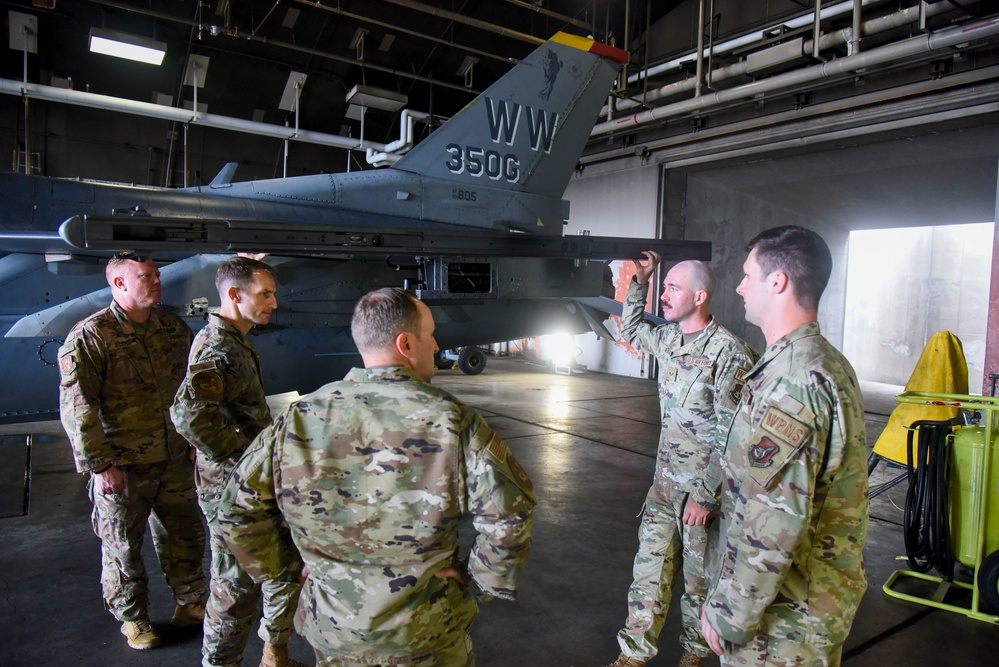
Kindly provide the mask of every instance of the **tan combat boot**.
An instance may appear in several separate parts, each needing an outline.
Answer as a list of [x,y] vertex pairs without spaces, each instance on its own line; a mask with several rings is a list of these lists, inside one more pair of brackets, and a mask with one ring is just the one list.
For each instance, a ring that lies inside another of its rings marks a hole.
[[148,619],[141,618],[134,621],[126,621],[122,623],[121,632],[125,637],[129,646],[134,649],[143,650],[154,648],[160,644],[160,638],[158,634],[151,624]]
[[177,627],[190,627],[203,624],[205,613],[205,601],[196,601],[186,604],[176,606],[172,617],[171,624]]
[[635,658],[631,658],[622,654],[613,662],[606,667],[643,667],[648,663],[644,661]]
[[678,667],[700,667],[703,658],[689,651],[685,650],[679,662]]
[[284,644],[280,645],[264,643],[263,654],[261,662],[259,667],[309,667],[306,665],[288,657],[287,645]]

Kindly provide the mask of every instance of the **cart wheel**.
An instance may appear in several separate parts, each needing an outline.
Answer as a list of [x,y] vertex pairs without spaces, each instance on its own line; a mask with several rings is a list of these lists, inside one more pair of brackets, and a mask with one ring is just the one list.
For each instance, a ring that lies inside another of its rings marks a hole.
[[486,361],[485,356],[480,349],[474,346],[470,346],[462,349],[460,353],[458,362],[460,370],[467,375],[477,375],[483,371]]
[[999,614],[999,551],[995,551],[984,559],[978,571],[977,582],[982,610],[992,614]]

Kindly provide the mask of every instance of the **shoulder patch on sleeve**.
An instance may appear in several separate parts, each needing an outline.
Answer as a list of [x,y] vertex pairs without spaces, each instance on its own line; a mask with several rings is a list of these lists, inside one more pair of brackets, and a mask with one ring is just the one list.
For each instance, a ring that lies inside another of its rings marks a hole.
[[498,434],[494,433],[487,449],[488,455],[496,461],[498,471],[513,481],[523,491],[533,493],[533,485],[529,477],[514,456],[512,456],[506,443]]
[[219,365],[218,360],[214,359],[213,360],[197,363],[190,366],[190,373],[194,374],[200,371],[209,370],[219,370]]
[[502,464],[506,462],[506,460],[509,455],[509,450],[507,445],[503,439],[498,434],[494,433],[487,449],[488,453],[497,461]]
[[734,374],[734,379],[738,382],[744,382],[748,374],[747,370],[741,367],[737,367]]
[[761,431],[757,431],[755,441],[748,447],[748,471],[750,476],[761,486],[768,491],[772,489],[776,479],[797,450],[786,443],[774,440]]
[[778,402],[778,406],[786,412],[792,415],[799,415],[804,406],[801,402],[788,395],[784,395]]
[[812,430],[809,426],[787,414],[772,404],[765,413],[747,451],[748,457],[748,471],[751,477],[769,492],[788,464],[807,441]]
[[789,444],[795,449],[805,442],[811,431],[810,427],[775,406],[771,405],[764,414],[761,421],[761,428],[769,433],[777,440]]
[[[193,396],[197,399],[202,400],[217,400],[222,396],[224,385],[222,378],[213,368],[211,369],[199,370],[191,375],[189,382]],[[195,365],[190,369],[194,371]]]
[[[748,449],[750,468],[771,468],[775,462],[775,458],[780,459],[779,455],[782,453],[781,445],[773,442],[768,436],[762,436],[759,440]],[[786,455],[789,450],[785,445],[783,452]]]
[[62,374],[68,375],[75,371],[77,364],[75,356],[72,352],[70,352],[60,357],[59,362],[60,369]]

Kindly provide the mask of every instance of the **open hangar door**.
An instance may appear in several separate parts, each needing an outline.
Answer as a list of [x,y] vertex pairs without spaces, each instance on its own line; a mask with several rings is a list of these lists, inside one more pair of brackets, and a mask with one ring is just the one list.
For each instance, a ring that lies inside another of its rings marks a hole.
[[[744,322],[742,300],[734,291],[741,279],[745,243],[761,230],[781,224],[797,224],[819,231],[832,249],[834,265],[830,282],[820,305],[819,321],[825,335],[841,350],[853,334],[868,337],[862,354],[850,356],[860,378],[882,381],[880,367],[908,368],[910,372],[926,341],[936,330],[959,327],[944,315],[928,323],[925,311],[947,312],[938,301],[968,298],[968,290],[983,291],[980,276],[967,276],[960,268],[962,258],[953,255],[942,261],[954,264],[954,271],[922,272],[914,279],[933,282],[932,289],[923,289],[911,299],[873,310],[870,318],[847,316],[847,273],[850,232],[861,230],[932,227],[946,237],[946,226],[995,222],[999,129],[994,114],[972,127],[922,127],[918,133],[873,136],[778,153],[762,153],[734,162],[667,168],[666,228],[688,239],[711,240],[719,285],[712,311],[720,321],[759,350],[764,345],[760,330]],[[970,351],[977,359],[984,356],[985,319],[979,316],[976,330],[965,328]],[[871,266],[866,277],[862,266],[853,269],[853,290],[882,281],[879,266]],[[905,263],[905,244],[883,248],[884,258]],[[894,326],[896,322],[921,320],[919,326]],[[925,254],[909,258],[909,263],[926,263]],[[979,306],[988,310],[987,288]],[[863,332],[845,330],[863,327]]]

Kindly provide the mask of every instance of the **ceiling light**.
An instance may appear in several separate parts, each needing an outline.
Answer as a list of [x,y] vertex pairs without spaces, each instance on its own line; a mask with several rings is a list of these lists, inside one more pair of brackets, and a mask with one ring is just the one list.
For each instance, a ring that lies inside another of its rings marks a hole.
[[408,103],[408,96],[387,90],[370,86],[356,85],[346,95],[346,102],[359,106],[389,111],[397,111]]
[[90,37],[90,48],[92,52],[133,60],[149,64],[160,65],[165,55],[167,45],[162,42],[113,30],[97,28],[91,28]]

